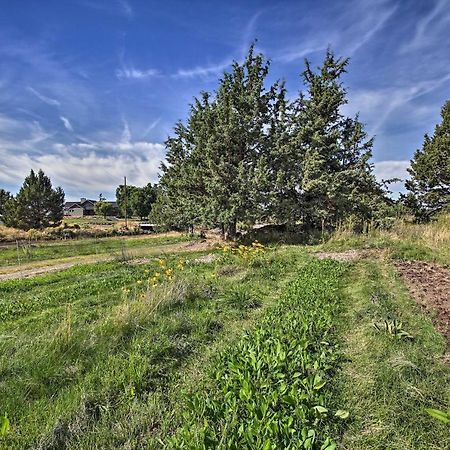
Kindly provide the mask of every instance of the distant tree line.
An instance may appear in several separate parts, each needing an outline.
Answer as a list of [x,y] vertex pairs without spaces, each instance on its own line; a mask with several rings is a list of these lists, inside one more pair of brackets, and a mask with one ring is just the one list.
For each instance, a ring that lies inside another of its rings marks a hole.
[[381,184],[376,181],[370,161],[373,139],[368,137],[358,117],[345,117],[340,110],[347,102],[346,91],[341,82],[341,77],[346,71],[348,59],[338,58],[328,50],[321,66],[315,71],[307,60],[302,76],[306,90],[289,100],[284,84],[279,81],[267,86],[270,63],[251,46],[245,61],[241,64],[234,62],[231,71],[224,74],[214,94],[204,92],[192,103],[186,123],[177,122],[172,135],[166,142],[167,162],[163,164],[157,200],[154,206],[153,217],[163,223],[179,227],[199,225],[208,226],[220,226],[229,238],[235,235],[238,222],[251,224],[261,220],[287,224],[301,223],[308,228],[331,228],[351,217],[358,221],[371,220],[390,202]]
[[125,185],[119,185],[116,190],[116,200],[120,211],[123,218],[126,214],[129,217],[135,216],[138,217],[142,220],[147,219],[152,210],[152,207],[155,202],[157,194],[157,185],[153,185],[150,183],[143,187],[139,187],[131,185],[127,185],[126,190],[126,196],[125,193]]

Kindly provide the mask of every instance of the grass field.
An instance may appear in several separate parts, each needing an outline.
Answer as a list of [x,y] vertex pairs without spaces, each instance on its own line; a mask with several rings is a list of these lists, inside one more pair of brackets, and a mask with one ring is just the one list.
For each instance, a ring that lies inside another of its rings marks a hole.
[[51,243],[41,243],[17,247],[11,246],[0,250],[0,265],[4,267],[18,265],[31,262],[44,261],[78,256],[99,255],[109,254],[122,256],[126,257],[126,253],[142,248],[147,248],[187,241],[187,237],[180,234],[175,234],[171,235],[154,235],[130,237],[120,237],[91,239],[69,240],[63,242]]
[[[450,449],[450,427],[426,413],[425,408],[445,410],[449,408],[450,374],[446,341],[432,323],[433,316],[419,308],[393,267],[394,260],[419,259],[450,264],[445,246],[416,239],[410,229],[382,234],[378,232],[365,237],[342,234],[319,246],[277,245],[264,249],[257,245],[235,249],[186,252],[181,248],[158,259],[135,265],[132,260],[116,260],[80,265],[57,273],[0,282],[0,418],[0,431],[0,449],[81,449],[283,449]],[[39,259],[88,251],[75,242],[69,246],[57,245],[42,247]],[[349,251],[377,250],[346,261],[318,260],[316,253]],[[169,237],[151,239],[156,254]],[[137,238],[126,240],[129,246],[151,245]],[[111,252],[111,240],[106,241],[104,252]],[[383,328],[384,323],[395,323],[397,328]],[[3,264],[14,261],[0,254]]]

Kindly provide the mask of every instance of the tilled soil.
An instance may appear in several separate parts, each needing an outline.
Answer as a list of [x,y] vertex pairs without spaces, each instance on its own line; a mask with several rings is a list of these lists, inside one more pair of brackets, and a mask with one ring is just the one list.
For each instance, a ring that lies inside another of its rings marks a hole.
[[404,280],[409,290],[412,297],[422,306],[426,309],[436,312],[436,318],[435,323],[438,329],[446,338],[450,347],[450,271],[444,267],[434,264],[417,261],[411,261],[409,262],[396,262],[395,267]]

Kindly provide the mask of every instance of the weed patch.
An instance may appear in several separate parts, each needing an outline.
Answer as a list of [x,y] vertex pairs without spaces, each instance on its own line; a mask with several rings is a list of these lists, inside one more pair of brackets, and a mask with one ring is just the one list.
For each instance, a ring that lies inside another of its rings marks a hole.
[[333,329],[335,317],[341,309],[339,294],[339,279],[343,271],[342,265],[331,261],[315,261],[308,264],[297,279],[287,290],[275,308],[270,311],[259,327],[245,335],[239,343],[223,352],[215,369],[211,375],[214,382],[209,392],[186,396],[185,426],[170,440],[169,448],[192,449],[311,449],[316,448],[333,450],[336,444],[329,430],[330,423],[347,417],[347,412],[342,410],[332,411],[329,406],[331,393],[327,386],[340,361],[340,355]]

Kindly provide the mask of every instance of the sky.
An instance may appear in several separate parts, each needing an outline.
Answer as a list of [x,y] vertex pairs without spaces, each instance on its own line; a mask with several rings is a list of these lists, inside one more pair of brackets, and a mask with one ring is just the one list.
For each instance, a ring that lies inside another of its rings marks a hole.
[[[375,136],[373,162],[377,178],[407,177],[406,169],[415,150],[421,147],[425,133],[431,133],[440,119],[440,108],[450,97],[450,0],[299,0],[295,1],[207,0],[176,1],[124,0],[1,0],[0,29],[0,187],[15,193],[30,170],[42,168],[56,186],[62,186],[69,201],[83,197],[98,198],[100,193],[113,200],[116,186],[127,176],[128,183],[141,186],[158,180],[159,166],[165,155],[164,143],[177,120],[185,120],[191,101],[203,90],[214,91],[223,71],[228,69],[233,60],[242,61],[252,41],[257,40],[257,49],[272,61],[270,80],[283,79],[292,98],[303,88],[300,75],[307,57],[315,67],[321,62],[328,46],[339,56],[351,58],[344,80],[349,100],[343,112],[349,116],[358,113],[370,136]],[[401,184],[392,186],[395,193],[402,189]]]

